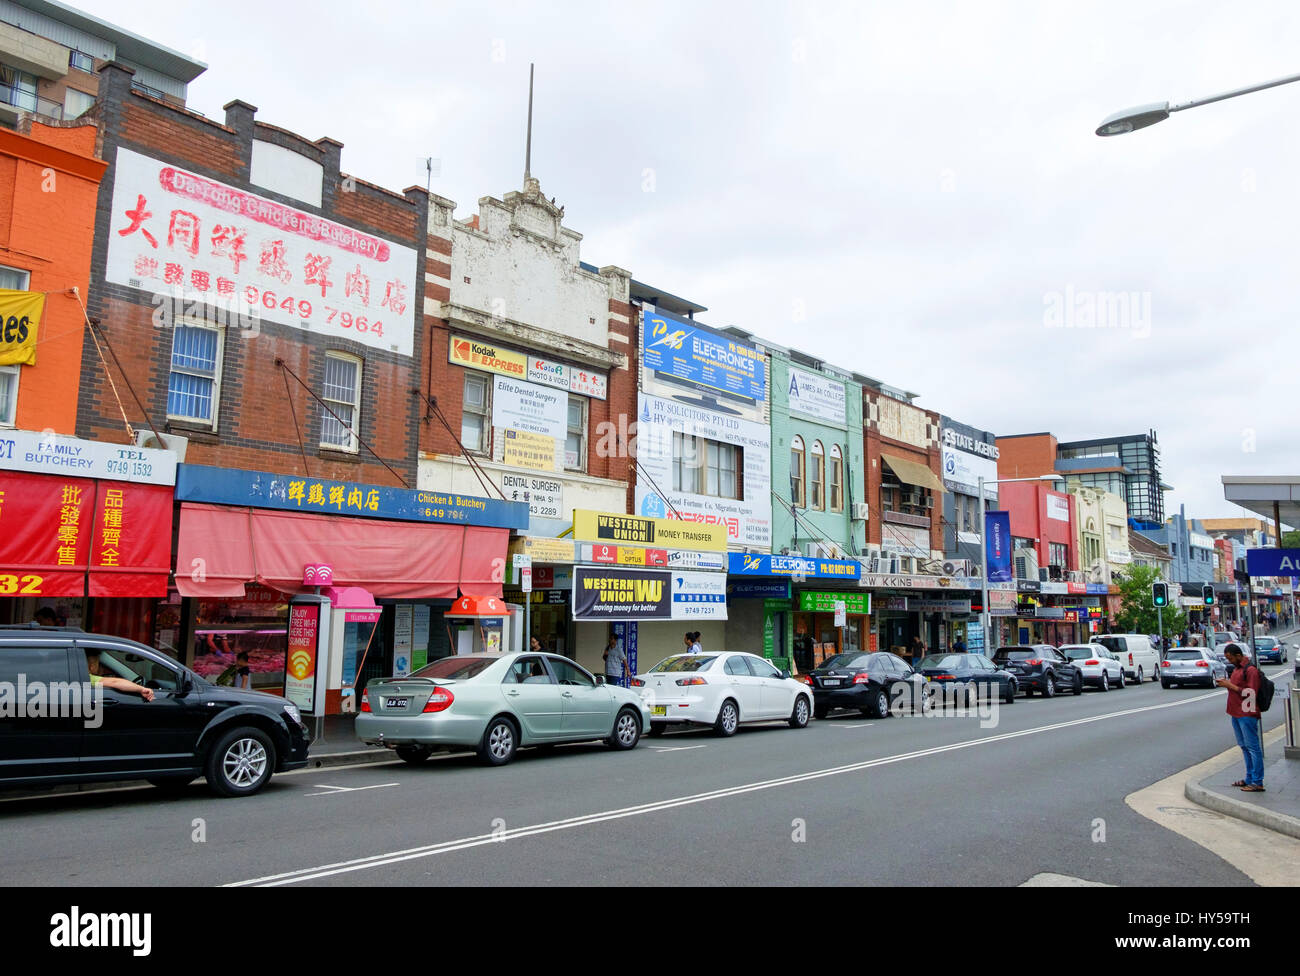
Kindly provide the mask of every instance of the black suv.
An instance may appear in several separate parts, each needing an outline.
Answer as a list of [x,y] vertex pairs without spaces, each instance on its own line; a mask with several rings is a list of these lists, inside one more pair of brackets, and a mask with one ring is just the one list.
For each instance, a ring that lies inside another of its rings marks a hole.
[[296,707],[286,699],[252,691],[215,686],[167,656],[133,641],[74,629],[27,626],[0,626],[0,788],[142,778],[164,789],[178,789],[203,774],[214,791],[223,796],[246,796],[261,790],[273,773],[306,766],[310,735]]
[[1083,671],[1052,645],[999,646],[994,656],[994,662],[1014,675],[1020,688],[1024,690],[1027,697],[1038,691],[1045,697],[1054,697],[1058,691],[1071,690],[1076,696],[1083,693]]

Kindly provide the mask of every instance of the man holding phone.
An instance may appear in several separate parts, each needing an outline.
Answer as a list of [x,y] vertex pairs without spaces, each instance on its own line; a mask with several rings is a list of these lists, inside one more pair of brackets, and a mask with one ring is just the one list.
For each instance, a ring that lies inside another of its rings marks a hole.
[[1215,684],[1228,690],[1227,712],[1230,716],[1235,738],[1244,755],[1246,770],[1245,778],[1232,783],[1244,792],[1264,792],[1263,778],[1264,772],[1263,750],[1261,734],[1262,726],[1258,702],[1260,679],[1258,668],[1253,666],[1241,645],[1231,642],[1225,646],[1224,654],[1232,670],[1228,678],[1217,679]]

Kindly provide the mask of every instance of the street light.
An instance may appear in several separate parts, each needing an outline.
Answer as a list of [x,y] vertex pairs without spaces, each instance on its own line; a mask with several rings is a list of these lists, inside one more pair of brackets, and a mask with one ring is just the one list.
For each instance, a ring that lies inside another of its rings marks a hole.
[[1065,479],[1058,474],[1024,478],[1003,479],[986,481],[981,475],[978,480],[978,488],[980,511],[978,528],[981,559],[981,623],[986,653],[989,647],[989,623],[990,619],[988,599],[987,556],[984,532],[985,528],[986,502],[984,490],[986,485],[996,485],[1010,483],[1049,481],[1065,483]]
[[1174,105],[1168,102],[1154,103],[1124,110],[1107,117],[1096,130],[1096,135],[1104,137],[1123,134],[1153,125],[1166,119],[1175,112],[1290,83],[1300,81],[1300,75],[1293,75],[1260,84]]

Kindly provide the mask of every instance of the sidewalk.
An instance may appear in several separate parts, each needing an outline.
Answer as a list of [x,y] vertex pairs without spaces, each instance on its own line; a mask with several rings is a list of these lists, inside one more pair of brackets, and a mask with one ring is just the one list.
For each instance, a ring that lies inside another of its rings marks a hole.
[[313,737],[308,754],[310,768],[317,768],[397,759],[391,750],[362,743],[355,735],[355,713],[318,718],[306,717],[306,723]]

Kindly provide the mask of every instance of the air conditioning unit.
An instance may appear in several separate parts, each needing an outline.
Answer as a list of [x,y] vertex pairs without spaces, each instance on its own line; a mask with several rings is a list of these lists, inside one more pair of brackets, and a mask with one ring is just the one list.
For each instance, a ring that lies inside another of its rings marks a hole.
[[970,560],[947,560],[942,563],[942,575],[951,577],[955,576],[966,577],[973,575],[971,568]]
[[1046,567],[1047,580],[1058,582],[1063,580],[1063,567],[1059,564],[1051,564]]
[[1015,549],[1013,555],[1015,570],[1016,578],[1037,581],[1039,577],[1039,570],[1036,550],[1029,548]]
[[900,574],[913,575],[916,573],[916,561],[914,557],[899,557],[895,561],[897,568],[895,572]]
[[804,555],[810,558],[824,558],[825,549],[821,543],[815,542],[809,542],[804,544]]
[[176,434],[161,434],[162,444],[151,429],[146,429],[135,431],[135,446],[144,448],[170,450],[176,453],[178,463],[184,463],[188,444],[188,437]]
[[852,509],[851,516],[853,520],[865,521],[869,519],[869,504],[864,502],[858,502],[852,504]]

